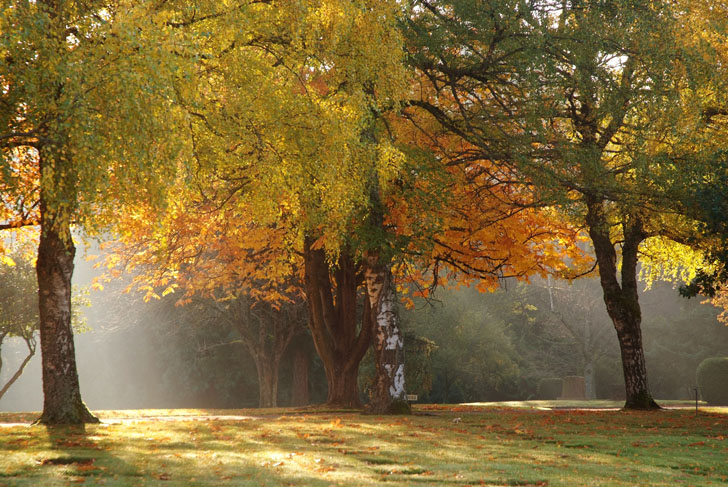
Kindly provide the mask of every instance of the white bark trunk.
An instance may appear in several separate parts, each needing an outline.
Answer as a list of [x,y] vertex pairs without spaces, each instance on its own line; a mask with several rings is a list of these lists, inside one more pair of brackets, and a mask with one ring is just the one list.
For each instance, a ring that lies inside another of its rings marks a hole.
[[394,401],[406,401],[404,355],[404,344],[398,318],[396,294],[392,282],[390,269],[380,266],[370,266],[366,273],[367,291],[374,320],[374,346],[376,366],[376,374],[372,397],[372,409],[385,412]]

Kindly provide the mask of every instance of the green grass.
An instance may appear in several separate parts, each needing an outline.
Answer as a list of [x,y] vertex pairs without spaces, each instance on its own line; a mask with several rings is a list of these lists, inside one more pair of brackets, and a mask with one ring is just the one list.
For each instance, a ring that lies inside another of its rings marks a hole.
[[472,405],[448,406],[417,405],[415,415],[383,417],[346,411],[302,410],[240,410],[236,411],[160,410],[98,412],[104,423],[83,428],[49,428],[18,423],[31,421],[36,414],[0,414],[0,475],[0,486],[59,486],[82,485],[131,486],[343,486],[643,486],[728,486],[728,416],[726,409],[709,411],[669,410],[650,413],[597,410],[543,410],[544,405],[515,408]]

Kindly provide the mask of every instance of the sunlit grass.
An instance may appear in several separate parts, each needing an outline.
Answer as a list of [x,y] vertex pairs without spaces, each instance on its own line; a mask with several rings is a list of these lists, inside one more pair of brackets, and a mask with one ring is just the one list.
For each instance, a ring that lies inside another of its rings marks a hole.
[[[53,428],[17,424],[0,427],[0,486],[98,485],[123,486],[157,485],[206,487],[231,485],[300,486],[450,485],[531,486],[691,486],[728,485],[728,411],[721,409],[707,411],[671,410],[648,413],[500,408],[471,405],[447,406],[420,405],[413,416],[381,417],[342,411],[277,409],[273,410],[154,410],[97,412],[104,422],[82,428]],[[31,421],[36,415],[2,413],[0,421],[11,424]]]

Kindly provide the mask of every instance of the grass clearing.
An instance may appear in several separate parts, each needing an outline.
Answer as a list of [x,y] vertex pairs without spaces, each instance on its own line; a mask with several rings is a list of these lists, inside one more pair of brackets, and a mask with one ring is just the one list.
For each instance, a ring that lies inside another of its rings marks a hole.
[[37,415],[0,413],[0,486],[67,486],[71,485],[148,486],[369,486],[382,485],[479,486],[728,486],[728,410],[718,409],[696,415],[691,410],[668,410],[650,413],[603,410],[544,410],[536,408],[508,408],[476,405],[446,406],[420,405],[413,416],[370,416],[348,411],[283,409],[221,411],[197,410],[98,411],[102,425],[50,428],[20,424],[34,419]]

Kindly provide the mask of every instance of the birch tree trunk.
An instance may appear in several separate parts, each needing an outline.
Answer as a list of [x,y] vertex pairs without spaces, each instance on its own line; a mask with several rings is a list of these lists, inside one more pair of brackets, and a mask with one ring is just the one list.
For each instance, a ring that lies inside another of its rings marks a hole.
[[66,218],[49,211],[41,195],[41,233],[36,268],[38,280],[41,352],[44,401],[43,412],[37,422],[45,424],[72,424],[95,423],[99,420],[91,414],[81,398],[75,355],[74,339],[71,324],[71,282],[74,266],[75,247],[73,243],[69,224]]
[[370,258],[371,264],[367,266],[365,277],[369,302],[371,309],[370,318],[373,331],[373,343],[375,367],[375,376],[372,388],[371,399],[368,409],[374,413],[398,413],[411,412],[406,400],[405,381],[404,347],[403,336],[399,326],[398,305],[390,269],[376,262],[377,258]]

